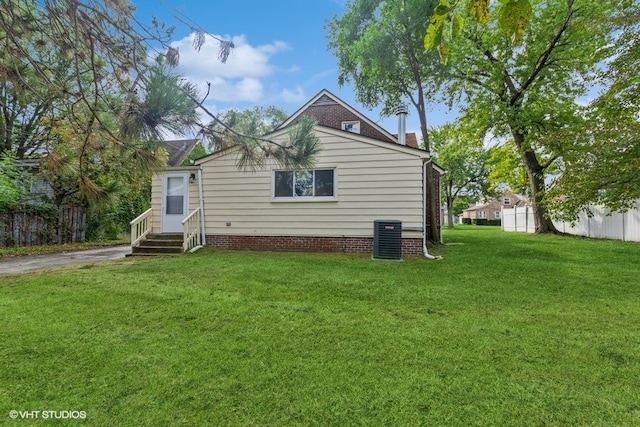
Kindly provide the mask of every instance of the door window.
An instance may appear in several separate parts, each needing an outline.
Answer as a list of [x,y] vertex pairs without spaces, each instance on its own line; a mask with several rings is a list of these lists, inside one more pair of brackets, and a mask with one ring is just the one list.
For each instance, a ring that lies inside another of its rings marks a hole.
[[183,177],[167,177],[166,210],[166,214],[183,214],[184,202],[184,181],[185,181]]

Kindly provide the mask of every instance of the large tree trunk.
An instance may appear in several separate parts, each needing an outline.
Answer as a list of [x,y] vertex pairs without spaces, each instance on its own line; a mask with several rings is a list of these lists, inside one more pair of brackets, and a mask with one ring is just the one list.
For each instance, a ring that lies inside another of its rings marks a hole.
[[452,186],[452,180],[447,180],[446,185],[446,192],[447,214],[447,226],[450,230],[454,228],[453,215],[453,208],[454,202],[456,197],[453,195]]
[[453,215],[453,198],[449,197],[447,197],[447,214],[448,212],[447,219],[447,226],[450,230],[454,228]]
[[543,203],[545,196],[544,168],[539,162],[535,152],[530,149],[523,149],[525,136],[519,132],[512,132],[516,147],[520,150],[522,160],[526,170],[530,185],[532,206],[534,214],[535,228],[536,233],[556,233],[557,231],[551,220],[548,216]]

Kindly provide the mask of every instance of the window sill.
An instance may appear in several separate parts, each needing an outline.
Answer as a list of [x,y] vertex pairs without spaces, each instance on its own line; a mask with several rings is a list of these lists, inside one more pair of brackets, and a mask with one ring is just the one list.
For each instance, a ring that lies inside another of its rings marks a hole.
[[273,203],[321,203],[334,202],[338,202],[338,198],[334,197],[317,197],[313,198],[309,197],[310,198],[299,197],[301,198],[272,198],[271,201]]

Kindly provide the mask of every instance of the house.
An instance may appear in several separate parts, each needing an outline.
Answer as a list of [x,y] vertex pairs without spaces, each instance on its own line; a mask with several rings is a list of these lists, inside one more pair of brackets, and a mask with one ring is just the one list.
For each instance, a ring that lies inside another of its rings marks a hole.
[[[180,233],[184,250],[202,243],[220,248],[238,248],[278,250],[360,252],[371,253],[373,245],[374,220],[394,220],[402,223],[401,245],[404,255],[423,255],[425,226],[440,226],[440,218],[429,218],[425,208],[425,164],[430,161],[429,153],[418,148],[415,136],[407,138],[401,131],[399,137],[382,128],[328,91],[322,90],[266,137],[275,142],[286,141],[290,127],[304,115],[312,116],[317,122],[314,131],[321,147],[313,171],[295,172],[270,163],[255,172],[240,171],[236,165],[236,153],[232,150],[223,150],[196,160],[191,167],[167,167],[153,177],[151,209],[132,222],[132,246],[144,245],[145,234]],[[399,114],[399,123],[404,124],[404,114]],[[414,147],[401,142],[414,140]],[[438,177],[443,170],[434,165]]]
[[46,199],[54,199],[54,190],[45,178],[41,172],[40,159],[16,159],[16,165],[25,171],[28,177],[29,189],[29,194],[28,198],[31,203],[40,203]]
[[472,223],[477,222],[477,220],[500,221],[502,208],[509,209],[527,204],[528,202],[527,197],[510,192],[505,192],[500,197],[489,200],[484,199],[479,201],[462,212],[461,218],[463,223]]

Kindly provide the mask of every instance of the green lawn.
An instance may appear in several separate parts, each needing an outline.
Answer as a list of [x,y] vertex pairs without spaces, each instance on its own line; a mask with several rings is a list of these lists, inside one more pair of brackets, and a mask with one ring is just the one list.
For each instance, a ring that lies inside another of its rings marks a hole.
[[[450,245],[436,250],[445,260],[408,259],[402,262],[372,261],[369,256],[214,251],[209,248],[191,255],[153,259],[139,258],[0,279],[0,425],[183,426],[220,425],[244,426],[373,425],[404,426],[640,426],[640,244],[565,237],[504,233],[494,227],[462,227],[444,234]],[[11,419],[10,411],[84,411],[87,419],[81,420]]]

